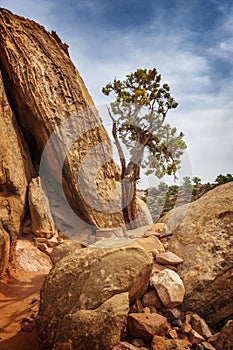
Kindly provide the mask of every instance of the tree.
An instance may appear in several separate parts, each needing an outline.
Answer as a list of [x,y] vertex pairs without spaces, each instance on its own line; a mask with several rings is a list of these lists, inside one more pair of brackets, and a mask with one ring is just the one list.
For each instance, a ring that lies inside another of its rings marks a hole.
[[201,179],[198,177],[193,177],[192,180],[196,186],[200,184],[201,184]]
[[218,184],[216,185],[220,185],[233,181],[233,174],[229,174],[225,175],[219,174],[221,175],[218,175],[216,179],[215,178],[215,182]]
[[[115,78],[113,82],[106,85],[102,90],[105,95],[109,95],[112,91],[116,95],[116,99],[108,110],[111,119],[113,123],[112,132],[119,156],[121,165],[122,195],[122,207],[126,224],[130,223],[137,217],[136,198],[136,182],[139,181],[141,168],[146,168],[146,174],[154,174],[159,178],[166,174],[175,174],[179,166],[181,157],[186,146],[183,140],[184,135],[181,131],[178,135],[176,128],[164,123],[169,110],[176,108],[178,104],[170,94],[170,87],[166,84],[161,84],[161,76],[154,67],[150,70],[144,69],[139,69],[133,73],[127,75],[125,81],[120,81]],[[130,159],[127,165],[123,148],[119,138],[128,149],[130,154]],[[127,226],[131,229],[131,224]]]

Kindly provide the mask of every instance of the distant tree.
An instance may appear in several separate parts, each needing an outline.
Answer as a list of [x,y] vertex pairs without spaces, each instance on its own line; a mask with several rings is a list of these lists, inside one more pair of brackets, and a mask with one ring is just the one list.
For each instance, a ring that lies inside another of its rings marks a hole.
[[201,179],[198,177],[193,177],[192,180],[193,181],[195,185],[201,184]]
[[225,175],[219,174],[221,175],[218,175],[216,179],[215,178],[215,182],[218,184],[216,185],[220,185],[233,181],[233,174],[229,174]]
[[[115,78],[113,82],[106,85],[102,90],[105,95],[109,95],[112,91],[116,96],[116,101],[112,103],[108,111],[113,123],[112,132],[119,156],[121,165],[122,193],[122,207],[126,224],[130,223],[137,217],[136,198],[136,183],[140,178],[141,167],[147,169],[146,174],[155,174],[158,178],[166,174],[175,174],[179,166],[181,157],[186,146],[183,140],[183,132],[177,133],[176,128],[164,123],[169,110],[176,108],[178,104],[171,95],[168,84],[161,84],[161,77],[155,68],[150,70],[144,69],[139,69],[133,73],[126,76],[125,81],[120,81]],[[123,149],[119,140],[120,138],[130,152],[130,159],[127,165]],[[132,198],[129,204],[128,198]]]

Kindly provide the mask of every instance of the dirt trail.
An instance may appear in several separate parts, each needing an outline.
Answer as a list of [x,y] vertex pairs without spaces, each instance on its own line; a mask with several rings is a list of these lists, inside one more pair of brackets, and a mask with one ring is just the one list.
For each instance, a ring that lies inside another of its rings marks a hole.
[[21,326],[22,320],[24,325],[27,319],[33,320],[37,312],[39,303],[39,292],[43,282],[46,272],[30,272],[19,269],[13,279],[13,277],[5,284],[0,282],[0,350],[38,350],[37,338],[35,329],[29,332],[30,328],[33,328],[33,322],[29,323],[28,331],[21,331]]

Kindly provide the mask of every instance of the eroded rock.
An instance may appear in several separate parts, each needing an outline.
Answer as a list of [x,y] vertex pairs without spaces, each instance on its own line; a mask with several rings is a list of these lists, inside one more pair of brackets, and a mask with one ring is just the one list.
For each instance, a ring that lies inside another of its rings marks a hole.
[[[41,293],[41,302],[38,323],[38,330],[41,347],[42,350],[58,341],[62,336],[62,341],[67,341],[66,337],[62,330],[65,326],[65,321],[72,323],[72,327],[75,327],[75,317],[87,315],[87,322],[91,315],[90,310],[96,310],[114,296],[127,292],[129,295],[129,302],[133,303],[136,299],[141,297],[146,291],[152,269],[152,257],[145,252],[142,248],[136,247],[126,247],[122,248],[102,249],[93,248],[77,249],[58,261],[45,280]],[[95,337],[95,328],[92,329],[94,333],[90,330],[88,337]],[[89,350],[92,347],[85,347]],[[120,340],[115,338],[116,342]]]
[[231,182],[220,186],[208,192],[199,199],[188,205],[179,207],[165,215],[162,219],[174,233],[169,240],[169,249],[179,256],[184,260],[183,264],[179,265],[178,272],[184,282],[186,292],[184,303],[186,309],[190,309],[196,312],[206,320],[210,326],[216,330],[220,329],[225,322],[233,317],[233,291],[232,287],[233,283],[233,254],[232,250],[233,238],[233,183]]

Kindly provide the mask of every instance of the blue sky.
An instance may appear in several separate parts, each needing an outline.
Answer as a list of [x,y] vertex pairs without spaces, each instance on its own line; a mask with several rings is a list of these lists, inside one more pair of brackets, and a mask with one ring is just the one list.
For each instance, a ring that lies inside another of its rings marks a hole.
[[42,24],[49,30],[56,30],[62,40],[69,44],[71,57],[84,80],[97,106],[110,102],[113,98],[108,98],[101,93],[101,88],[116,76],[122,79],[129,73],[139,68],[149,68],[156,67],[161,74],[164,82],[169,84],[173,95],[179,103],[177,110],[171,112],[169,121],[185,134],[185,139],[188,145],[188,156],[192,169],[189,175],[199,177],[205,182],[214,180],[218,174],[233,173],[233,112],[233,2],[229,0],[151,0],[147,1],[131,0],[126,1],[94,0],[79,1],[71,0],[64,1],[60,0],[38,0],[34,2],[27,0],[0,0],[0,6],[10,9],[14,13],[33,19]]

